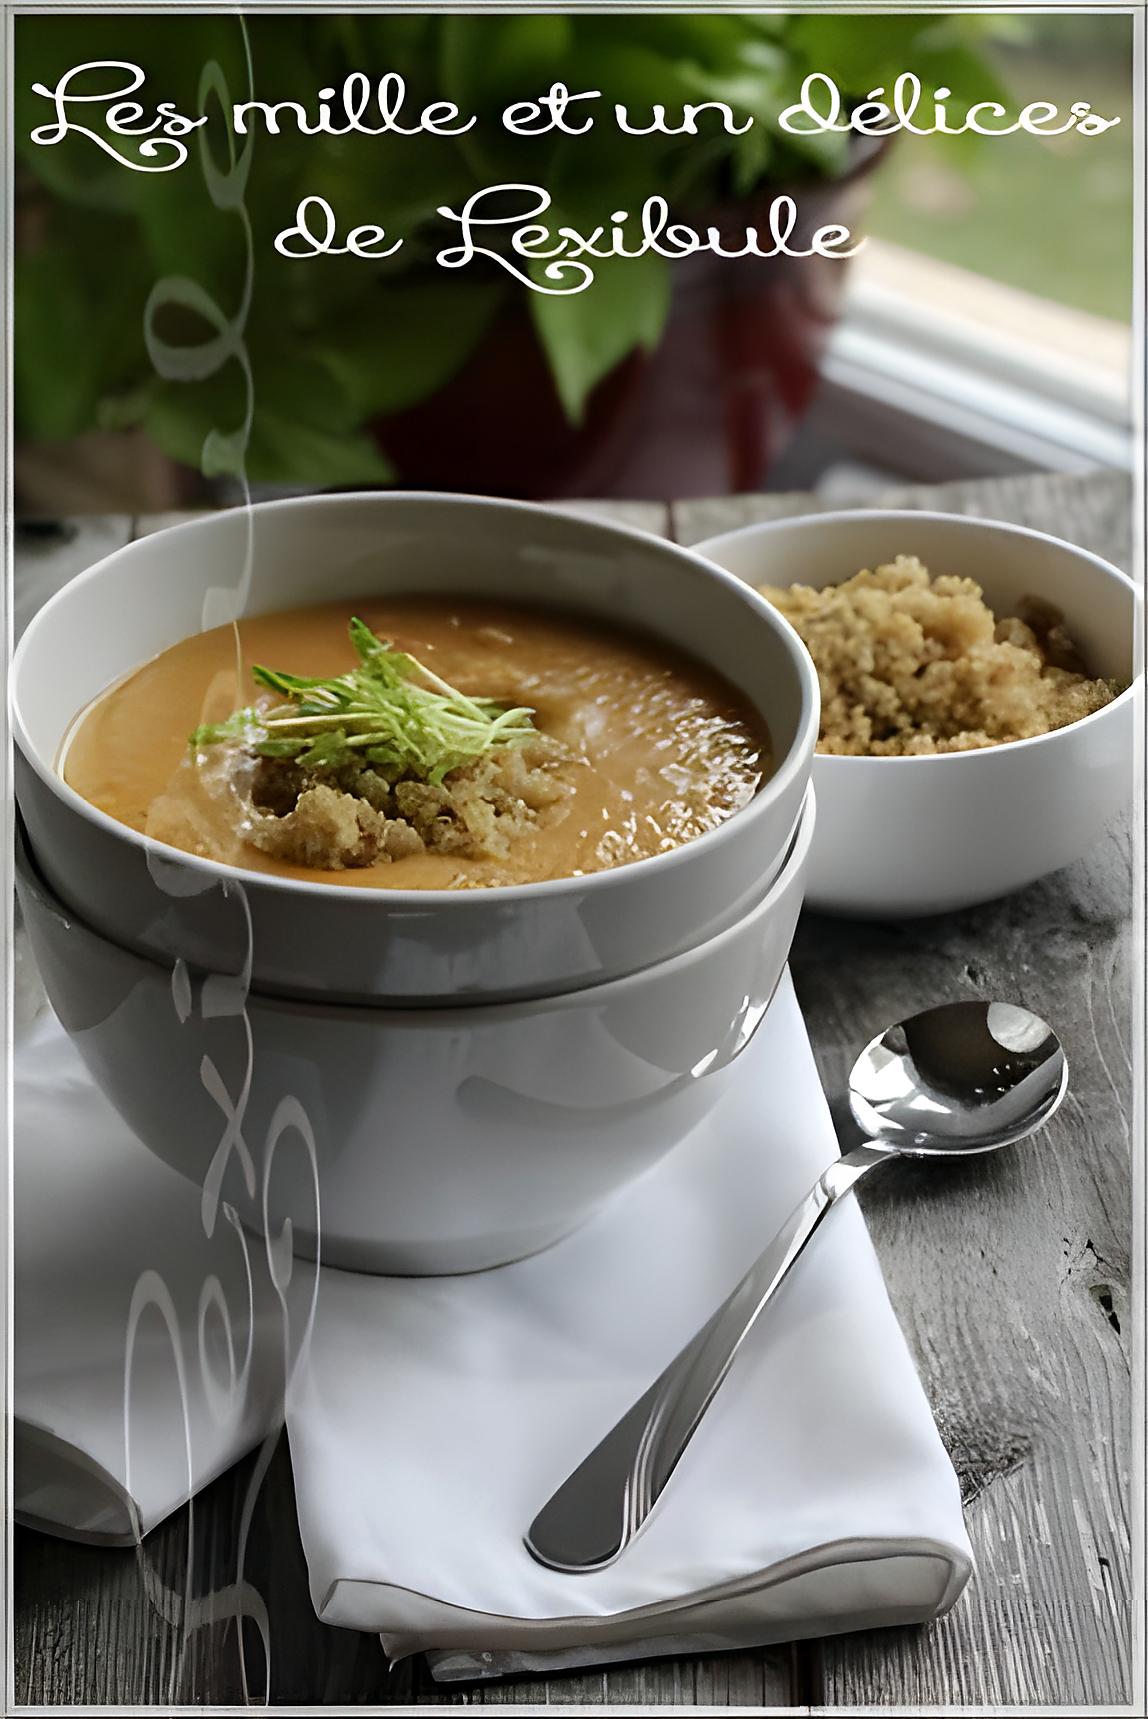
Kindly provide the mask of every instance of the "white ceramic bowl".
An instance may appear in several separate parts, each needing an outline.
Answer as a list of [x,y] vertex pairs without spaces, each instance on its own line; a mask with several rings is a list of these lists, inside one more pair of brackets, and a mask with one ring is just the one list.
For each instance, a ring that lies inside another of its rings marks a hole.
[[[805,895],[810,908],[841,914],[900,918],[956,909],[1005,895],[1082,856],[1128,799],[1132,784],[1135,692],[1130,685],[1112,704],[1083,720],[1039,737],[966,753],[886,758],[815,756],[812,776],[818,793],[818,828]],[[903,554],[917,555],[932,572],[971,576],[983,587],[988,604],[998,615],[1014,613],[1020,597],[1037,594],[1061,610],[1091,672],[1132,683],[1137,605],[1136,587],[1120,571],[1095,555],[1043,533],[994,521],[922,512],[859,511],[812,516],[752,526],[706,541],[697,550],[750,584],[826,586]]]
[[[612,1195],[685,1138],[722,1094],[729,1070],[760,1024],[784,967],[799,912],[815,814],[811,791],[794,844],[773,887],[740,923],[691,951],[627,977],[547,1000],[446,1009],[348,1008],[262,997],[229,978],[171,970],[97,936],[57,901],[20,847],[16,877],[26,925],[49,998],[98,1083],[145,1145],[198,1185],[209,1184],[257,1229],[291,1222],[297,1248],[337,1265],[370,1272],[435,1273],[480,1269],[529,1254],[567,1234]],[[252,1177],[244,1179],[239,1140],[250,1150]]]
[[[144,954],[233,971],[247,957],[249,915],[255,986],[279,993],[361,1002],[542,995],[633,971],[687,949],[738,917],[775,874],[792,836],[806,787],[818,723],[817,681],[796,634],[757,596],[698,556],[652,536],[524,504],[462,497],[371,494],[305,498],[217,514],[146,538],[116,552],[68,585],[31,622],[14,657],[11,676],[18,798],[38,866],[53,889],[97,931]],[[715,830],[670,853],[591,876],[492,890],[405,892],[299,882],[195,859],[135,833],[89,805],[63,782],[54,765],[76,712],[114,680],[179,640],[224,617],[250,548],[251,568],[244,613],[259,613],[326,599],[411,591],[454,593],[556,605],[652,632],[706,660],[751,700],[768,724],[778,767],[751,803]]]

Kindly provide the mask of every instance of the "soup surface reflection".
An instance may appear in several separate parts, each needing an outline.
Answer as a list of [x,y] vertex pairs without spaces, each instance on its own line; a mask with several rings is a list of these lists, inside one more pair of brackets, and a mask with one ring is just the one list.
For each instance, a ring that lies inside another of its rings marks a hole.
[[[67,782],[90,802],[124,824],[194,853],[252,870],[353,886],[430,889],[511,885],[589,873],[666,852],[713,828],[750,800],[769,772],[769,740],[759,715],[737,692],[704,666],[652,637],[598,625],[562,611],[446,599],[399,598],[338,603],[248,618],[238,624],[241,671],[234,628],[224,627],[181,641],[108,690],[78,719],[60,765]],[[347,628],[354,611],[378,634],[465,693],[533,708],[536,728],[562,749],[547,766],[556,790],[502,855],[422,851],[344,870],[293,864],[253,846],[245,827],[243,797],[235,790],[234,762],[188,747],[192,731],[256,700],[249,667],[257,662],[298,675],[334,677],[355,666]]]

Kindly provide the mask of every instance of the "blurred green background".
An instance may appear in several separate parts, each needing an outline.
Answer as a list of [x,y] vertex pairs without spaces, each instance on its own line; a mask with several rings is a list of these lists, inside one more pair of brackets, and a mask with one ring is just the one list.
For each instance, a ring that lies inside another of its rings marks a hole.
[[1133,224],[1131,19],[1101,15],[1067,16],[1046,13],[997,18],[985,48],[986,55],[1017,103],[1049,99],[1065,110],[1075,99],[1089,100],[1103,115],[1121,114],[1122,124],[1093,139],[1016,136],[971,152],[957,150],[945,139],[913,139],[893,152],[875,187],[869,229],[875,235],[1064,304],[1123,321],[1131,312]]
[[[603,265],[591,290],[565,300],[528,292],[491,263],[450,274],[432,261],[447,232],[434,211],[494,182],[519,179],[549,188],[557,217],[584,228],[657,192],[699,225],[716,211],[758,219],[778,192],[793,192],[816,219],[834,218],[836,190],[855,182],[872,197],[866,227],[876,237],[1106,318],[1129,317],[1132,252],[1131,19],[1119,16],[1046,14],[524,15],[237,14],[40,14],[16,18],[15,132],[17,153],[15,390],[18,506],[53,506],[52,472],[95,459],[110,500],[138,492],[148,506],[197,498],[241,474],[256,484],[313,488],[407,481],[531,494],[658,493],[758,486],[807,405],[848,272],[841,263],[788,265],[733,263],[707,283],[706,320],[683,327],[679,287],[697,273],[655,257]],[[853,100],[906,70],[954,90],[953,102],[1086,99],[1125,122],[1099,138],[898,138],[875,164],[843,137],[793,138],[775,120],[812,69],[829,73]],[[354,70],[403,73],[413,107],[446,96],[482,122],[463,138],[255,137],[241,214],[214,206],[198,157],[201,139],[223,163],[238,146],[201,79],[214,63],[231,99],[304,100]],[[185,168],[170,174],[131,173],[80,136],[45,149],[28,138],[52,111],[31,89],[88,60],[135,61],[148,73],[144,99],[211,116]],[[606,123],[584,138],[513,140],[498,127],[503,104],[547,89],[556,78],[647,112],[651,104],[723,99],[758,121],[743,137],[622,138]],[[378,220],[405,245],[391,261],[281,259],[271,243],[306,194],[327,196],[344,225]],[[156,374],[156,342],[195,350],[213,336],[212,321],[187,302],[148,309],[157,281],[189,278],[223,316],[243,319],[243,354],[190,381]],[[641,459],[633,444],[676,415],[735,414],[740,375],[763,378],[718,481],[700,443]],[[664,372],[689,370],[692,353],[712,364],[695,397],[672,397]]]

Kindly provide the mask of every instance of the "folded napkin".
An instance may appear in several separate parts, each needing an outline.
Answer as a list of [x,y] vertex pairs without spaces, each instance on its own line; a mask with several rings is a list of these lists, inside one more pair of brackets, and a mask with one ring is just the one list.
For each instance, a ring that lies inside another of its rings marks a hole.
[[[289,1423],[300,1516],[317,1612],[328,1621],[378,1631],[392,1658],[427,1647],[436,1677],[449,1679],[747,1645],[938,1616],[958,1595],[971,1566],[955,1483],[888,1302],[860,1216],[850,1202],[834,1213],[744,1352],[644,1533],[610,1570],[562,1577],[532,1563],[519,1538],[537,1508],[724,1294],[837,1147],[788,978],[722,1106],[699,1133],[576,1236],[534,1260],[480,1276],[432,1280],[375,1279],[324,1271],[311,1347],[291,1392]],[[132,1543],[280,1423],[286,1356],[299,1342],[301,1273],[282,1302],[269,1278],[264,1247],[221,1214],[209,1238],[199,1192],[144,1150],[100,1096],[58,1025],[18,984],[15,1082],[14,1501],[18,1518],[39,1527],[105,1543]],[[138,1306],[125,1417],[125,1367],[133,1296]],[[218,1307],[232,1320],[230,1353]]]
[[379,1633],[391,1658],[429,1649],[437,1677],[465,1677],[770,1642],[936,1617],[953,1604],[972,1568],[955,1475],[940,1442],[855,1201],[835,1210],[747,1344],[642,1533],[610,1568],[572,1576],[544,1570],[525,1552],[521,1536],[540,1506],[721,1300],[838,1148],[788,975],[724,1100],[701,1130],[573,1237],[530,1261],[471,1277],[411,1280],[324,1271],[309,1353],[287,1400],[299,1516],[315,1607],[324,1621]]
[[19,949],[14,1084],[13,1459],[15,1515],[30,1526],[100,1544],[131,1544],[282,1423],[285,1366],[300,1323],[290,1317],[296,1286],[281,1300],[272,1283],[263,1240],[247,1236],[223,1207],[207,1236],[200,1191],[145,1150],[98,1091],[55,1017],[37,1005],[36,981]]

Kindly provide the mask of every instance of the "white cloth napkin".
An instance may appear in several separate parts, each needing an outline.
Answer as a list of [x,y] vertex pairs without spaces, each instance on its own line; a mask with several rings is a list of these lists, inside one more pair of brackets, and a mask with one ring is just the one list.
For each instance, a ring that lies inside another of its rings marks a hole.
[[[143,1148],[97,1090],[54,1015],[36,1011],[26,974],[18,998],[13,1099],[14,1177],[13,1441],[14,1507],[18,1520],[55,1533],[104,1544],[132,1544],[283,1421],[284,1309],[270,1279],[263,1241],[243,1233],[221,1208],[210,1239],[204,1227],[199,1191]],[[138,1315],[130,1348],[130,1388],[125,1392],[134,1297]],[[230,1354],[222,1309],[232,1323]]]
[[935,1617],[953,1604],[972,1568],[956,1478],[938,1437],[855,1201],[834,1212],[757,1330],[694,1438],[650,1523],[614,1566],[585,1576],[545,1571],[525,1552],[521,1536],[539,1507],[725,1295],[838,1148],[788,975],[727,1096],[704,1127],[579,1233],[533,1260],[476,1276],[440,1280],[381,1279],[325,1270],[310,1349],[287,1403],[300,1524],[315,1607],[326,1622],[379,1632],[392,1658],[426,1648],[438,1677],[461,1677],[770,1642]]

